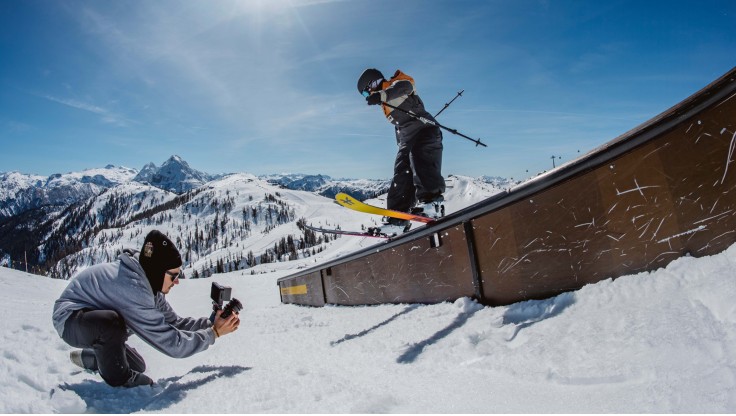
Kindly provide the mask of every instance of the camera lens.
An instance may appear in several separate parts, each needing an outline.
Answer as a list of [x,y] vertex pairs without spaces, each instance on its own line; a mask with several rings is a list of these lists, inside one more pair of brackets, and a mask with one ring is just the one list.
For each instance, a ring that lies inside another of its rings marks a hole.
[[242,310],[242,306],[241,302],[234,298],[223,308],[223,311],[221,315],[222,318],[226,318],[230,316],[233,312],[238,313]]

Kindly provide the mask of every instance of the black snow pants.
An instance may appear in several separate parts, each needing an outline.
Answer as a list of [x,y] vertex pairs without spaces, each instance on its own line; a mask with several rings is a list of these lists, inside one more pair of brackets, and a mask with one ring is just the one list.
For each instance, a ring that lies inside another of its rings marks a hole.
[[443,144],[441,130],[437,127],[429,126],[408,137],[402,137],[397,134],[397,139],[399,148],[396,157],[393,176],[387,199],[387,209],[409,212],[417,201],[428,202],[442,195],[445,190],[445,182],[441,172]]
[[97,370],[106,383],[112,386],[121,386],[131,377],[133,369],[139,372],[145,371],[145,363],[140,355],[136,351],[125,344],[128,337],[127,328],[123,319],[117,312],[109,310],[95,310],[83,309],[74,312],[67,320],[65,324],[62,339],[71,346],[85,349],[89,348],[93,349],[96,360]]

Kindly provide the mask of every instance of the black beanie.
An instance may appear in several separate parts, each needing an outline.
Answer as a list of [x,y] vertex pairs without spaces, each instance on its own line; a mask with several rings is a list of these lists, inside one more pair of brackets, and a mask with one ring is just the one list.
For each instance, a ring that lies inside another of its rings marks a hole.
[[161,291],[163,286],[164,275],[167,270],[174,269],[182,265],[181,255],[171,240],[165,235],[157,230],[153,230],[146,236],[143,247],[139,256],[139,262],[144,270],[152,288],[154,294]]

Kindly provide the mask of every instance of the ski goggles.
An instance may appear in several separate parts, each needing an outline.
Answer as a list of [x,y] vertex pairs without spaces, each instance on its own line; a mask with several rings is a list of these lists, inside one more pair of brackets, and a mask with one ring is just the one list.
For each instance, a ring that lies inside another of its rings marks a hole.
[[368,97],[371,93],[371,91],[373,91],[377,90],[382,81],[382,79],[378,79],[369,83],[366,87],[361,93],[364,97]]

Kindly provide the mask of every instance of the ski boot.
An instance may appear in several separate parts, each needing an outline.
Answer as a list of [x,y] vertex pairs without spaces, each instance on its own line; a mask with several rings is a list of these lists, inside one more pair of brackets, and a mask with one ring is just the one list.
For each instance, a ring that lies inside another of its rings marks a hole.
[[421,201],[414,206],[411,211],[412,214],[421,215],[435,220],[445,216],[444,197],[440,195],[440,196],[428,201]]
[[385,222],[379,227],[369,227],[367,230],[368,233],[375,236],[384,236],[393,237],[402,234],[410,229],[411,225],[411,221],[392,218]]

